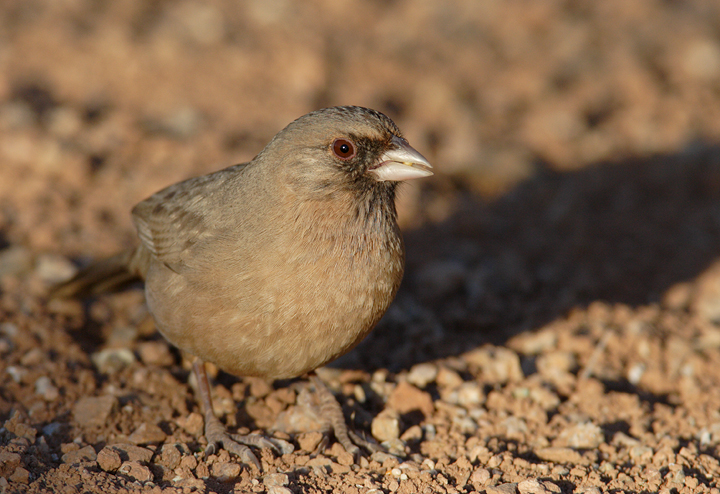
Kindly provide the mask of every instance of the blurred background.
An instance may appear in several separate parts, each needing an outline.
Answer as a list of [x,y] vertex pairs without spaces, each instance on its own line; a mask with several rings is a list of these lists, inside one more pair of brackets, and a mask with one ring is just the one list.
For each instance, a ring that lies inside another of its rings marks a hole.
[[[720,138],[720,3],[714,0],[674,1],[547,1],[345,0],[294,2],[284,0],[210,1],[5,0],[0,6],[0,238],[6,274],[32,265],[45,254],[62,255],[82,261],[107,255],[135,242],[128,210],[136,203],[167,184],[253,158],[276,132],[300,115],[324,106],[353,104],[377,108],[395,119],[412,144],[436,166],[437,176],[406,186],[400,200],[401,219],[408,236],[408,276],[395,313],[384,324],[415,328],[422,336],[408,343],[408,363],[450,354],[492,338],[539,326],[572,308],[598,299],[635,304],[659,299],[671,285],[698,276],[720,252],[720,159],[714,145]],[[477,338],[459,340],[441,337],[448,330],[467,330]],[[376,338],[408,338],[384,331]]]
[[[91,458],[107,442],[131,440],[149,424],[163,438],[197,447],[200,430],[185,432],[193,401],[179,357],[154,330],[140,289],[81,301],[46,301],[46,288],[90,262],[137,242],[129,211],[136,203],[169,184],[251,159],[285,125],[309,111],[332,105],[362,105],[386,112],[435,167],[436,176],[403,185],[398,207],[407,247],[407,269],[400,293],[375,332],[322,374],[364,432],[384,409],[407,415],[415,406],[425,418],[404,423],[412,434],[399,437],[418,461],[443,478],[426,488],[439,492],[463,490],[532,478],[551,478],[565,493],[588,486],[626,492],[707,492],[720,476],[720,102],[720,2],[716,0],[171,0],[0,0],[0,441],[24,434],[31,439],[9,444],[17,461],[0,469],[13,482],[32,482],[29,493],[80,486],[87,492],[107,492],[122,475],[64,468],[89,445]],[[220,374],[215,391],[227,424],[263,428],[274,423],[287,400],[268,386]],[[321,475],[304,460],[291,476],[293,491],[351,492],[359,482],[344,469]],[[395,492],[387,462],[357,472]],[[111,406],[90,417],[75,405],[88,397]],[[154,462],[155,481],[171,481],[176,474]],[[201,462],[191,479],[204,488],[209,466]],[[234,492],[257,490],[246,470]],[[287,471],[286,459],[262,455],[275,471]],[[562,458],[543,450],[549,445],[567,450]]]
[[[117,239],[108,238],[108,225],[130,235],[129,208],[136,202],[171,182],[252,158],[277,131],[302,114],[324,106],[351,104],[375,107],[395,119],[412,144],[430,158],[446,187],[463,187],[492,198],[538,173],[539,166],[564,172],[632,157],[680,152],[720,138],[720,4],[714,0],[676,1],[450,1],[356,0],[293,2],[284,0],[208,1],[6,0],[0,6],[0,229],[7,242],[19,242],[34,249],[105,253],[115,251]],[[445,200],[422,205],[430,219],[443,220],[452,208]],[[417,193],[408,192],[404,222],[418,214]]]

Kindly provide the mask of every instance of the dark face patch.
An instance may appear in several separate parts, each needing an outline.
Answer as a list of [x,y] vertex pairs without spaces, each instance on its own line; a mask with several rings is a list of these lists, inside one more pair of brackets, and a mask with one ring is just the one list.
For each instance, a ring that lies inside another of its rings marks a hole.
[[333,154],[333,160],[336,166],[346,173],[352,183],[365,178],[370,179],[370,177],[366,177],[366,173],[369,168],[375,166],[382,155],[388,148],[392,134],[385,139],[380,139],[363,136],[351,135],[345,138],[353,143],[356,149],[354,156],[349,159],[343,159],[339,158]]

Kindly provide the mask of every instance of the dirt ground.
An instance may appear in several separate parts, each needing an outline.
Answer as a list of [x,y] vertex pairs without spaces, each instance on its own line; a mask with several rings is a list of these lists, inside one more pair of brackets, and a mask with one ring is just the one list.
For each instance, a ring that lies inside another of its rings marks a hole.
[[[633,492],[720,493],[720,139],[720,4],[715,0],[496,1],[322,0],[295,3],[285,0],[209,1],[6,0],[0,4],[0,493],[242,492],[295,493],[561,493]],[[335,442],[317,452],[321,436],[300,419],[308,397],[306,380],[273,383],[218,374],[214,386],[216,412],[233,430],[263,431],[291,442],[295,451],[281,455],[262,450],[262,473],[223,453],[205,457],[201,418],[181,355],[155,333],[139,287],[82,301],[47,301],[46,289],[81,266],[136,242],[128,211],[137,201],[174,182],[252,158],[279,129],[309,110],[338,104],[359,104],[386,112],[436,168],[436,176],[404,187],[399,206],[408,251],[406,278],[394,304],[370,338],[319,374],[337,396],[355,429],[380,441],[387,451],[362,457],[358,464]]]

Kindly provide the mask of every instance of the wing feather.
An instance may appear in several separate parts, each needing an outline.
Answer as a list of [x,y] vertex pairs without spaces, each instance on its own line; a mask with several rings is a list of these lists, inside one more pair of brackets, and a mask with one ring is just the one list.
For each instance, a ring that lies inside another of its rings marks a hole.
[[238,173],[245,170],[247,163],[238,165],[207,175],[190,179],[163,189],[137,205],[133,208],[132,217],[142,243],[153,256],[174,271],[180,272],[192,261],[192,250],[223,234],[222,221],[222,204],[215,204],[223,195],[223,189],[228,186],[228,179],[238,179]]

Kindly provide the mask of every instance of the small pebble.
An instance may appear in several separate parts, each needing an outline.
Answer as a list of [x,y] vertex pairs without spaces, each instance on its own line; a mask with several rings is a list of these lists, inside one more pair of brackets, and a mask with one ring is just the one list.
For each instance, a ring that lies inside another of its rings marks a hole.
[[14,366],[10,366],[6,368],[7,375],[8,373],[12,379],[17,383],[21,383],[25,375],[27,375],[27,369],[22,367]]
[[497,383],[518,382],[524,378],[519,357],[516,353],[507,348],[489,346],[489,345],[470,351],[463,355],[463,359],[471,366],[480,368],[480,375],[483,383],[487,384],[492,383]]
[[683,59],[683,68],[687,74],[700,81],[711,81],[717,78],[720,73],[720,43],[712,39],[700,38],[691,43],[685,51]]
[[49,255],[43,255],[38,258],[36,265],[36,271],[41,280],[50,285],[56,284],[69,279],[76,274],[77,268],[67,259],[59,256]]
[[262,398],[268,395],[272,390],[270,383],[266,380],[261,378],[253,377],[247,377],[243,380],[249,384],[250,395],[256,398]]
[[142,362],[148,365],[166,366],[171,364],[175,361],[166,342],[156,341],[148,341],[137,344],[138,353]]
[[16,435],[16,439],[22,438],[22,442],[34,442],[37,435],[37,430],[26,423],[27,418],[24,414],[17,410],[15,410],[12,414],[9,419],[5,421],[0,431],[4,428],[6,432]]
[[381,412],[372,420],[371,429],[371,433],[375,439],[381,442],[399,438],[400,432],[400,422],[398,413],[391,409],[386,409]]
[[161,428],[154,424],[142,423],[127,439],[132,443],[138,445],[143,445],[155,443],[161,443],[165,440],[167,436]]
[[437,384],[441,387],[446,388],[454,389],[458,387],[463,383],[463,379],[457,372],[446,367],[440,367],[436,379]]
[[91,446],[86,446],[86,447],[72,451],[69,451],[62,456],[63,463],[74,464],[79,463],[83,461],[96,461],[97,455],[93,447]]
[[629,447],[633,447],[640,444],[638,440],[629,436],[622,432],[618,432],[614,434],[611,442],[613,445]]
[[630,368],[627,373],[627,378],[630,383],[636,386],[640,381],[645,371],[645,365],[641,363],[637,363]]
[[26,352],[20,360],[20,363],[24,366],[34,366],[39,364],[48,358],[45,353],[41,348],[36,347]]
[[505,483],[507,484],[502,484],[495,486],[487,486],[485,490],[487,494],[517,494],[517,483]]
[[127,348],[108,348],[92,354],[91,359],[97,368],[101,373],[111,375],[116,373],[135,362],[135,357],[132,351]]
[[529,332],[523,333],[511,340],[507,345],[525,355],[537,355],[547,351],[556,347],[558,334],[554,327],[547,327],[536,332]]
[[17,325],[7,322],[0,324],[0,333],[1,333],[10,338],[13,339],[16,337],[19,331]]
[[561,351],[553,351],[539,356],[536,361],[536,365],[539,373],[544,376],[552,376],[560,372],[572,372],[577,366],[577,361],[575,357],[571,352]]
[[51,380],[46,376],[41,376],[36,380],[35,385],[35,393],[40,396],[46,401],[51,402],[57,400],[59,397],[59,392],[58,388],[54,386]]
[[520,494],[548,494],[552,491],[546,489],[545,485],[536,479],[528,479],[518,483],[517,488]]
[[173,479],[174,486],[182,490],[182,492],[195,492],[202,493],[207,492],[207,488],[206,484],[204,480],[191,477],[181,478],[177,480]]
[[63,424],[58,422],[53,422],[49,424],[48,424],[42,428],[42,434],[46,436],[52,436],[59,432],[63,427]]
[[180,464],[180,468],[185,468],[190,470],[194,470],[197,466],[198,465],[198,461],[196,457],[192,455],[182,456]]
[[413,425],[406,430],[400,437],[401,440],[405,442],[416,441],[420,441],[423,436],[423,429],[418,425]]
[[287,474],[279,473],[273,473],[271,474],[267,474],[263,479],[263,483],[266,487],[277,486],[285,486],[289,484],[289,478]]
[[65,106],[60,106],[49,111],[45,119],[49,131],[53,134],[61,138],[69,138],[78,132],[82,126],[82,120],[77,110],[71,107]]
[[652,448],[648,446],[642,445],[638,445],[630,449],[629,454],[631,459],[637,464],[644,464],[651,460],[654,453]]
[[289,488],[281,486],[272,486],[268,488],[267,493],[270,494],[293,494],[291,490]]
[[204,479],[208,479],[210,476],[210,472],[207,463],[203,462],[199,462],[196,468],[195,469],[195,473],[198,478]]
[[461,384],[457,392],[457,404],[458,404],[467,408],[474,407],[482,403],[484,396],[479,384],[474,382],[466,382]]
[[196,479],[190,468],[184,467],[178,467],[173,470],[174,477],[172,478],[172,482],[176,483],[182,481],[186,479]]
[[386,461],[397,462],[397,458],[394,456],[390,454],[380,451],[376,451],[371,455],[371,459],[383,465]]
[[241,466],[239,464],[230,462],[225,462],[223,463],[214,463],[212,466],[211,475],[216,479],[221,482],[229,482],[235,480],[240,474],[242,470]]
[[594,449],[604,442],[604,435],[602,429],[597,425],[591,422],[574,425],[563,430],[558,436],[552,445],[562,447],[568,447],[576,449]]
[[126,461],[148,463],[152,458],[154,452],[148,449],[130,444],[116,444],[111,447],[120,455],[122,460]]
[[406,456],[405,449],[405,443],[398,438],[394,439],[390,439],[382,442],[381,444],[386,451],[391,454],[395,456],[404,457]]
[[438,369],[436,365],[431,363],[420,363],[422,364],[417,364],[412,367],[406,377],[408,382],[422,389],[435,380],[438,374]]
[[136,461],[127,461],[122,464],[118,470],[118,473],[125,475],[136,481],[143,483],[153,480],[153,474],[147,466],[143,465]]
[[6,354],[8,353],[12,350],[13,346],[10,340],[6,338],[0,338],[0,354]]
[[472,435],[477,431],[478,427],[477,423],[469,416],[454,416],[452,420],[453,427],[457,429],[460,433]]
[[433,440],[435,437],[437,433],[436,428],[433,424],[425,424],[421,426],[423,430],[425,438],[428,440]]
[[159,464],[169,469],[173,470],[178,467],[182,458],[182,454],[179,447],[177,443],[166,444],[161,447],[161,451],[159,459],[157,461]]
[[561,447],[548,447],[536,449],[534,452],[539,459],[556,463],[575,464],[583,464],[587,463],[581,454],[571,448]]
[[32,255],[28,250],[22,247],[10,247],[0,251],[0,277],[12,275],[17,275],[25,273],[32,269]]
[[22,458],[20,454],[7,451],[0,451],[0,476],[4,476],[15,470],[15,468],[19,466]]
[[551,410],[557,407],[561,401],[558,395],[545,387],[533,387],[529,392],[529,398],[540,406],[544,410]]
[[468,458],[470,462],[474,462],[477,460],[481,462],[481,463],[485,463],[490,457],[490,452],[488,448],[481,445],[477,445],[472,448],[468,453]]
[[475,484],[484,485],[490,480],[492,476],[489,470],[482,468],[478,468],[473,471],[469,478],[470,482]]
[[193,436],[198,436],[202,434],[204,430],[204,421],[202,415],[196,412],[192,412],[186,416],[179,416],[176,420],[177,425]]
[[314,431],[309,432],[305,432],[298,435],[297,440],[299,445],[302,450],[309,452],[314,452],[320,443],[323,438],[322,432]]
[[28,470],[22,467],[17,467],[9,478],[10,481],[24,484],[28,484],[30,480],[30,474]]
[[82,427],[99,427],[105,425],[109,416],[113,409],[117,407],[117,400],[114,396],[106,395],[98,397],[84,397],[79,399],[75,404],[73,408],[73,416],[76,422]]
[[338,454],[337,455],[337,460],[338,464],[346,466],[350,466],[354,464],[354,458],[352,454],[344,450]]
[[121,465],[122,461],[117,451],[111,447],[105,446],[97,455],[97,462],[100,468],[107,472],[113,472],[117,470]]
[[402,381],[397,385],[388,398],[387,403],[388,407],[400,414],[404,414],[416,410],[421,411],[425,417],[430,417],[434,410],[433,400],[430,394],[419,389],[406,381]]

